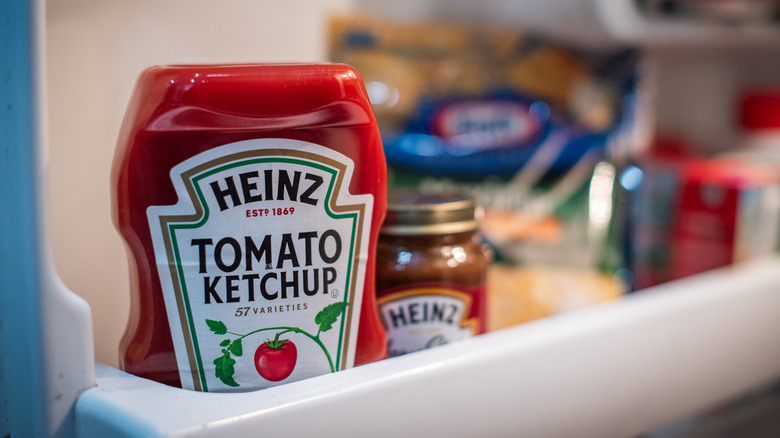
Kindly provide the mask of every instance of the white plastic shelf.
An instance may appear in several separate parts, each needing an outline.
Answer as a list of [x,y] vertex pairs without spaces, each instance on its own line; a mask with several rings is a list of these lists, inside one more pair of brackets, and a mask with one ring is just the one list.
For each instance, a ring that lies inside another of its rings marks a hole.
[[633,45],[652,46],[667,48],[678,48],[682,46],[737,47],[757,48],[762,47],[780,47],[780,25],[768,22],[762,23],[758,22],[737,24],[726,23],[713,20],[676,18],[650,17],[643,15],[638,9],[635,1],[592,0],[601,22],[609,35],[621,42]]
[[649,46],[675,48],[688,46],[727,47],[739,47],[780,46],[780,26],[769,23],[746,23],[738,25],[707,20],[703,20],[649,16],[643,13],[635,0],[493,0],[471,1],[431,0],[398,0],[391,2],[380,0],[354,0],[357,9],[366,13],[376,14],[398,20],[437,19],[448,19],[472,21],[536,31],[581,44],[587,44],[597,47],[614,45]]
[[97,387],[85,391],[76,405],[77,436],[159,437],[278,436],[330,435],[388,437],[415,435],[449,436],[630,437],[734,396],[780,377],[780,290],[780,259],[766,259],[668,284],[610,303],[483,335],[476,338],[303,381],[255,392],[227,394],[198,393],[172,388],[99,365],[97,369]]

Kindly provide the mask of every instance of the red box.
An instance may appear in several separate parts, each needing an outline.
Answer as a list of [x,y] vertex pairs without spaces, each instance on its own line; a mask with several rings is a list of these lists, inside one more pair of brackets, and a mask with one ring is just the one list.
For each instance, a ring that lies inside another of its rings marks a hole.
[[777,247],[780,194],[778,167],[758,165],[744,162],[721,160],[688,162],[683,169],[678,205],[672,226],[670,274],[673,280],[742,261],[774,251]]

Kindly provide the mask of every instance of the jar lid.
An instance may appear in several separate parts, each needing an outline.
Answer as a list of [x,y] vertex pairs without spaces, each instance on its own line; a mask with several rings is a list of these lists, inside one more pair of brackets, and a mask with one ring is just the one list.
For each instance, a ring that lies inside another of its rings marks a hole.
[[464,232],[476,230],[478,225],[476,205],[474,199],[464,194],[452,193],[423,193],[411,191],[390,192],[388,196],[387,215],[380,233],[395,235],[438,235]]

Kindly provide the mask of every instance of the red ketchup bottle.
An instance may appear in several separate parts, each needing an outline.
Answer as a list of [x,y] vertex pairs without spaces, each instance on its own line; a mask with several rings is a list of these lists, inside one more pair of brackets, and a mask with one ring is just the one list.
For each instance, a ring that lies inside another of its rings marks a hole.
[[139,78],[122,127],[112,171],[113,222],[128,245],[132,297],[131,316],[120,347],[120,365],[130,373],[170,385],[201,391],[244,391],[258,389],[340,370],[386,358],[385,333],[375,305],[375,255],[377,238],[386,208],[386,166],[377,125],[360,75],[348,65],[325,64],[319,65],[217,65],[155,67],[145,70]]

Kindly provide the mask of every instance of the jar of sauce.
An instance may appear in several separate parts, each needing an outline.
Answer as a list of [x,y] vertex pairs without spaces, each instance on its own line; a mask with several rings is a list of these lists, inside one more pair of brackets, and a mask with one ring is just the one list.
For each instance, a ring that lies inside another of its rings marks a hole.
[[385,335],[375,304],[375,248],[386,205],[386,166],[378,129],[361,77],[347,65],[323,64],[319,65],[207,65],[152,67],[140,75],[122,127],[112,171],[113,219],[129,250],[132,302],[130,320],[120,346],[120,364],[127,372],[175,386],[202,391],[242,391],[264,388],[386,358]]
[[491,255],[480,239],[475,203],[471,198],[456,194],[423,194],[411,192],[390,193],[386,219],[380,233],[377,257],[377,300],[381,316],[387,332],[389,356],[396,356],[469,337],[485,332],[487,324],[486,277]]

